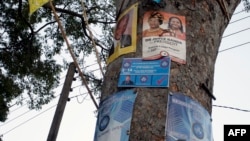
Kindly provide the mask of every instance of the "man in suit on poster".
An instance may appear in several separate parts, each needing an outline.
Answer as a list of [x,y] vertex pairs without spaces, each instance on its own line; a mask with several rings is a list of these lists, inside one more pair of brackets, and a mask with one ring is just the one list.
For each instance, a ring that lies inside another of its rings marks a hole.
[[121,48],[126,47],[131,45],[131,35],[129,34],[124,34],[124,33],[126,30],[128,25],[129,19],[129,17],[130,19],[129,14],[124,15],[118,22],[115,30],[115,32],[114,37],[117,42],[121,44],[120,45]]
[[109,56],[110,56],[115,53],[116,48],[124,48],[132,45],[132,41],[131,34],[125,33],[127,34],[124,34],[127,28],[129,21],[130,17],[129,13],[125,15],[118,21],[118,22],[116,26],[116,28],[114,32],[114,43],[109,51]]

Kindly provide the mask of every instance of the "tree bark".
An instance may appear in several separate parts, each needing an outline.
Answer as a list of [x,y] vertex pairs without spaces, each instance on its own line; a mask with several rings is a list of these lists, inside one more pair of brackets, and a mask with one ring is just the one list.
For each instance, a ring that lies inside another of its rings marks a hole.
[[[212,115],[212,100],[215,99],[211,94],[213,93],[214,68],[217,55],[223,33],[228,24],[231,17],[234,11],[240,2],[240,0],[191,0],[187,1],[177,0],[165,0],[166,6],[163,8],[158,8],[157,10],[184,16],[186,17],[186,64],[182,65],[172,61],[171,66],[170,78],[169,80],[170,84],[169,88],[133,88],[137,90],[138,94],[135,102],[131,125],[130,135],[129,140],[134,141],[164,141],[165,137],[165,131],[167,100],[169,92],[181,92],[199,102]],[[123,55],[119,57],[108,65],[104,80],[104,84],[102,90],[101,100],[121,90],[121,89],[117,87],[122,60],[122,58],[138,58],[142,57],[142,27],[143,15],[148,9],[143,8],[142,3],[147,2],[143,0],[139,2],[137,32],[137,52]],[[127,7],[135,3],[137,0],[131,0],[129,1],[124,0],[120,1],[116,1],[117,11],[121,10],[122,11]]]

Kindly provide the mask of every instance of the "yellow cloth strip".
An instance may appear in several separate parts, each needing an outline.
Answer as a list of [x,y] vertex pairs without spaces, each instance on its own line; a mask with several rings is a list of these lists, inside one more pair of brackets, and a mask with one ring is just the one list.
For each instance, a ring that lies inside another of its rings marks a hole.
[[48,2],[50,1],[48,0],[29,0],[29,15],[32,15],[35,11]]

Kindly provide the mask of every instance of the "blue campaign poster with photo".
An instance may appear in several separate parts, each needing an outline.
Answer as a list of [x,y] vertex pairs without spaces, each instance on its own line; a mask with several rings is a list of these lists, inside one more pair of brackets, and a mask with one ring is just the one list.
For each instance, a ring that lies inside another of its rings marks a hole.
[[132,117],[132,115],[134,104],[135,99],[137,95],[134,91],[135,90],[128,90],[124,91],[121,91],[117,93],[116,93],[109,97],[103,100],[100,104],[98,111],[98,117],[97,119],[95,132],[94,141],[128,141],[129,137],[130,126]]
[[212,135],[211,118],[207,110],[203,107],[196,101],[193,100],[189,97],[181,93],[174,93],[169,95],[169,100],[167,113],[166,132],[166,141],[211,141],[213,140]]
[[123,60],[122,67],[119,79],[118,86],[119,87],[168,87],[169,85],[170,67],[171,59],[168,57],[163,57],[163,58],[156,60],[143,60],[140,58],[124,58]]

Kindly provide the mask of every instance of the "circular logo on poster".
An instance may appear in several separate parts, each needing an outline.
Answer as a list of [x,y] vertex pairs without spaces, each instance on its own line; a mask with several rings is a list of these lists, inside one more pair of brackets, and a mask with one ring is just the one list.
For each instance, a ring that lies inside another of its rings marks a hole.
[[168,52],[164,51],[161,51],[160,54],[162,56],[169,56]]
[[197,122],[193,124],[192,129],[193,132],[196,137],[200,139],[203,139],[204,135],[204,132],[202,127],[200,123]]
[[148,78],[147,76],[141,76],[140,81],[142,82],[140,83],[144,83],[147,82]]
[[109,115],[108,117],[107,115],[103,117],[100,122],[99,129],[101,132],[102,130],[103,132],[104,128],[105,130],[108,125],[110,120]]
[[161,65],[160,63],[161,67],[165,68],[169,66],[169,64],[167,60],[165,60],[161,61]]
[[128,61],[127,61],[123,63],[123,67],[125,68],[129,68],[131,65],[132,64]]

